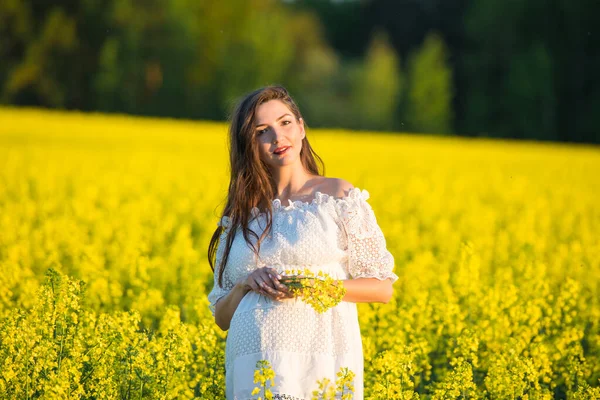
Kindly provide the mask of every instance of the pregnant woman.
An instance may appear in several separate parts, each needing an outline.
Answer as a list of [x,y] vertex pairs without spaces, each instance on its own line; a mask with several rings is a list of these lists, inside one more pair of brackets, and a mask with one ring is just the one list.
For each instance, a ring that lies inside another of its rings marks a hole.
[[[324,177],[320,172],[316,160],[321,161],[309,144],[301,112],[284,87],[269,86],[246,95],[237,105],[232,115],[229,129],[231,174],[226,205],[209,246],[209,261],[214,273],[214,286],[208,297],[217,326],[228,331],[225,362],[227,399],[251,399],[254,386],[253,375],[257,360],[268,360],[276,374],[272,390],[274,399],[309,399],[323,377],[335,381],[339,368],[348,367],[354,374],[354,399],[363,399],[363,356],[356,302],[388,302],[393,294],[392,284],[398,277],[393,273],[394,259],[387,249],[385,239],[368,202],[369,194],[342,179]],[[340,303],[321,314],[299,298],[292,296],[283,277],[288,270],[307,270],[324,273],[343,284],[345,294]]]

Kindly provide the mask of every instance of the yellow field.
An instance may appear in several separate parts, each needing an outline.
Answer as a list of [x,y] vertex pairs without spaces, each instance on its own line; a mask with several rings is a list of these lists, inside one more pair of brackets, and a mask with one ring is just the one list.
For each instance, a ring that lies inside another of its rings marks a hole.
[[[226,136],[227,125],[0,108],[0,398],[223,398],[224,334],[215,327],[205,298],[213,282],[206,258],[208,241],[216,226],[228,182]],[[365,355],[365,388],[368,399],[505,399],[600,398],[600,148],[593,147],[335,131],[308,131],[311,143],[326,162],[326,175],[343,178],[370,193],[373,207],[396,262],[395,299],[388,305],[359,305]]]

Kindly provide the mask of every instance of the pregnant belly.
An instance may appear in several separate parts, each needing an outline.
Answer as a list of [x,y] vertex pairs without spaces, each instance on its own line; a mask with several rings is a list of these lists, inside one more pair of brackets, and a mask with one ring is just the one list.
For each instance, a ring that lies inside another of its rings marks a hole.
[[254,292],[249,292],[241,301],[232,319],[227,339],[226,356],[226,362],[230,364],[235,358],[243,355],[276,351],[321,354],[333,356],[348,352],[352,346],[360,346],[360,332],[357,319],[355,304],[344,302],[322,314],[317,313],[308,305],[298,299],[286,299],[282,301],[275,301]]

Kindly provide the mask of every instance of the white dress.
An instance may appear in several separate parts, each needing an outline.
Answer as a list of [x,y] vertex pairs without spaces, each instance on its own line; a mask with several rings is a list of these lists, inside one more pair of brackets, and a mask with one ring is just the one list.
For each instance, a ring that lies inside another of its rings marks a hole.
[[[254,388],[253,375],[257,361],[264,359],[269,361],[276,375],[273,389],[274,399],[311,399],[313,390],[318,389],[317,381],[328,377],[333,383],[340,368],[347,367],[356,374],[354,382],[354,399],[363,399],[363,352],[356,303],[344,302],[320,315],[300,299],[288,299],[277,301],[251,291],[244,296],[232,317],[226,343],[226,399],[246,400],[254,397],[250,394]],[[346,197],[337,198],[318,192],[312,202],[289,201],[289,205],[282,205],[279,199],[273,200],[273,220],[271,234],[261,243],[260,258],[255,257],[239,230],[234,240],[223,278],[223,288],[219,287],[216,273],[214,286],[208,297],[213,315],[216,302],[230,291],[234,284],[259,267],[271,266],[283,274],[286,269],[309,269],[315,272],[324,271],[336,279],[367,277],[396,280],[397,276],[393,273],[394,259],[386,247],[385,239],[370,205],[365,201],[370,197],[366,190],[352,188]],[[260,236],[265,226],[265,215],[254,208],[249,227]],[[218,225],[225,227],[216,255],[217,266],[222,258],[230,222],[229,217],[223,217]]]

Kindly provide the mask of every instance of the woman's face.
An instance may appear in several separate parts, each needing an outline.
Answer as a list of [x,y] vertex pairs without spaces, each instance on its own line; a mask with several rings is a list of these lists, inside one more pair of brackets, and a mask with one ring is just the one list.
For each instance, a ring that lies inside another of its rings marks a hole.
[[278,100],[271,100],[260,105],[257,109],[255,122],[255,139],[257,140],[261,159],[271,168],[278,168],[300,162],[300,152],[302,148],[302,140],[305,136],[303,121],[301,118],[298,122],[293,114],[284,103]]

